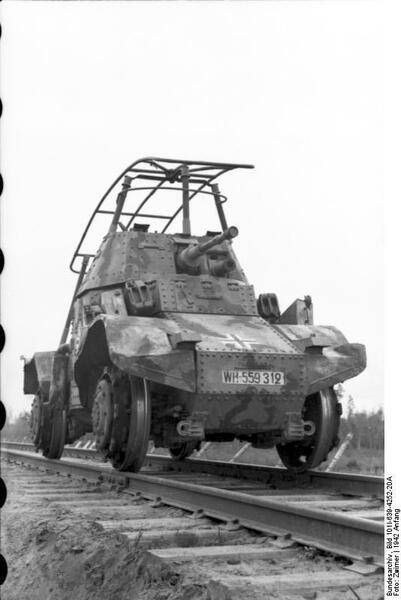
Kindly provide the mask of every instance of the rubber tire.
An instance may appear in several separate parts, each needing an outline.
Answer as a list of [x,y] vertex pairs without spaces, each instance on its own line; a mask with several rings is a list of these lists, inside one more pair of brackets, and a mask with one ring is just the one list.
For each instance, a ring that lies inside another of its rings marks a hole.
[[199,442],[184,442],[180,447],[176,448],[169,448],[170,454],[173,460],[178,461],[184,460],[190,456],[198,446]]
[[51,431],[49,444],[42,454],[49,459],[58,459],[62,456],[65,444],[67,423],[66,414],[66,409],[54,409],[51,420]]
[[36,432],[34,430],[31,422],[30,430],[33,443],[36,449],[40,448],[40,445],[43,433],[42,429],[43,427],[43,417],[44,417],[43,413],[44,409],[43,406],[43,402],[41,398],[40,393],[35,395],[32,405],[31,412],[31,419],[32,419],[34,408],[34,406],[37,407],[38,415],[38,424]]

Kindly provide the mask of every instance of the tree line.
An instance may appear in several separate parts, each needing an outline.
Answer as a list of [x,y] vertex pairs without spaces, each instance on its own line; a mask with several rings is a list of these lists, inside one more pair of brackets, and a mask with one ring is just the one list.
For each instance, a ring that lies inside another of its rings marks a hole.
[[372,411],[356,411],[354,399],[351,395],[346,396],[343,386],[339,384],[336,390],[337,396],[343,405],[343,411],[346,407],[346,414],[342,416],[340,428],[340,439],[343,440],[348,433],[352,434],[351,446],[357,449],[375,449],[380,450],[384,448],[384,413],[382,407]]

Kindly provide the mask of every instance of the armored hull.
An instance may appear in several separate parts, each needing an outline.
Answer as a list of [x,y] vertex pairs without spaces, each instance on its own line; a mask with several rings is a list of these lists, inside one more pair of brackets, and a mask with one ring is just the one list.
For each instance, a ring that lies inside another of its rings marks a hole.
[[[89,224],[99,215],[110,214],[111,225],[96,255],[82,252],[83,237],[71,264],[73,271],[81,260],[78,281],[60,345],[55,352],[37,354],[25,366],[25,392],[35,394],[32,422],[35,443],[50,458],[61,454],[63,445],[92,430],[99,450],[120,470],[139,470],[144,460],[149,439],[157,446],[169,447],[174,458],[186,458],[203,440],[226,441],[236,438],[250,442],[257,447],[276,447],[286,467],[299,472],[319,465],[336,444],[341,410],[332,386],[359,374],[366,366],[365,347],[350,342],[333,326],[314,326],[312,300],[307,296],[281,313],[275,294],[262,294],[257,298],[242,269],[231,245],[239,230],[227,226],[222,206],[224,199],[214,181],[216,173],[244,166],[161,159],[144,159],[130,166],[113,185],[123,182],[113,211],[102,208],[107,195],[101,200]],[[195,236],[190,232],[189,201],[202,192],[210,195],[219,217],[222,231]],[[160,189],[177,189],[177,183],[183,197],[175,215],[145,214],[142,206]],[[157,182],[134,212],[124,208],[129,191],[143,190],[143,186],[132,186],[132,181],[141,177]],[[183,215],[182,233],[151,232],[148,225],[134,219],[166,219],[168,226],[181,211]]]

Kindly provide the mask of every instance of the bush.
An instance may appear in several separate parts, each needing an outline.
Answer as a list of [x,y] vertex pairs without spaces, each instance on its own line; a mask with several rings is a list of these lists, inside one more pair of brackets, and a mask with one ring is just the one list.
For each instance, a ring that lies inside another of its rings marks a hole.
[[7,420],[5,425],[2,431],[2,436],[4,440],[9,441],[16,441],[18,442],[31,441],[30,424],[30,414],[27,410],[19,415],[12,421]]

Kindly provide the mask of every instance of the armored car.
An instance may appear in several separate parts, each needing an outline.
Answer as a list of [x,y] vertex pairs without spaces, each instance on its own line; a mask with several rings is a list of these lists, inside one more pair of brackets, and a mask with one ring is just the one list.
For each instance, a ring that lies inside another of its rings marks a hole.
[[[252,169],[251,165],[154,158],[136,160],[110,185],[91,217],[71,261],[71,270],[77,274],[77,283],[59,345],[55,350],[36,353],[24,366],[24,393],[34,395],[31,422],[34,444],[47,458],[60,458],[65,445],[92,431],[98,449],[118,470],[137,471],[143,466],[150,439],[155,446],[169,448],[173,459],[185,459],[204,441],[220,442],[239,439],[259,448],[276,447],[284,466],[298,473],[318,466],[337,443],[341,410],[333,386],[359,374],[367,365],[364,346],[350,342],[333,326],[314,324],[312,298],[297,299],[282,312],[275,293],[261,293],[257,298],[232,248],[239,229],[227,223],[224,208],[226,198],[219,189],[219,179],[235,169]],[[214,229],[193,230],[190,217],[194,208],[212,206],[219,225]],[[182,218],[182,228],[175,225]]]

